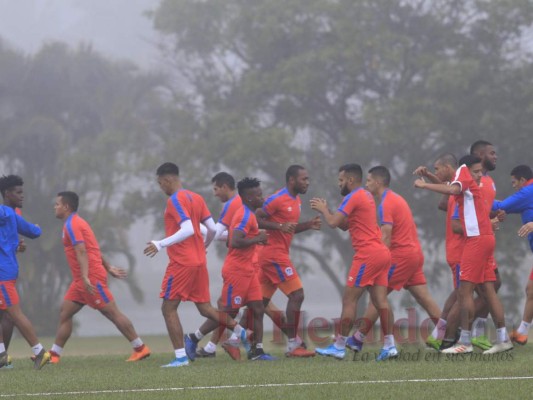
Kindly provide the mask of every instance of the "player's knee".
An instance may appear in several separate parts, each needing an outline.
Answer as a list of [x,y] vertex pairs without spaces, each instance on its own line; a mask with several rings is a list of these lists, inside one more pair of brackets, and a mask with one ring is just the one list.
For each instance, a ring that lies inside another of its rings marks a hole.
[[291,303],[302,304],[304,300],[304,293],[303,289],[299,289],[289,294],[289,301],[293,302]]

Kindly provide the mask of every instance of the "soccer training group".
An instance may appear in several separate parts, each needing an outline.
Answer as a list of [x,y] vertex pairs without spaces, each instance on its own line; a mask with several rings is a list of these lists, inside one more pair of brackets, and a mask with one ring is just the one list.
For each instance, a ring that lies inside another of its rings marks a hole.
[[[488,354],[510,351],[515,343],[526,344],[533,315],[533,270],[528,280],[523,318],[518,328],[509,335],[505,326],[504,310],[497,293],[501,284],[494,256],[496,231],[507,213],[521,213],[523,224],[518,231],[519,237],[527,237],[533,252],[533,172],[528,165],[517,165],[509,174],[516,193],[502,201],[497,201],[495,184],[488,173],[496,168],[496,147],[480,139],[470,147],[470,153],[459,160],[451,153],[442,154],[433,164],[434,172],[424,165],[416,169],[414,187],[442,194],[438,207],[446,213],[446,255],[455,287],[441,309],[432,298],[423,271],[424,258],[412,213],[406,201],[390,189],[391,174],[385,166],[374,166],[368,172],[364,183],[362,167],[355,163],[342,165],[338,171],[338,184],[343,200],[334,212],[323,198],[310,199],[308,205],[319,215],[307,221],[300,221],[301,197],[309,188],[309,174],[305,167],[293,164],[287,168],[284,187],[264,200],[259,179],[247,177],[237,183],[229,173],[221,172],[212,177],[213,193],[224,204],[218,223],[214,221],[204,199],[198,194],[183,188],[178,166],[170,161],[163,164],[156,170],[157,182],[168,199],[164,213],[165,239],[149,241],[143,253],[151,258],[165,248],[169,259],[161,287],[162,313],[175,354],[173,360],[162,367],[183,367],[198,358],[215,356],[218,342],[233,360],[241,360],[241,346],[250,361],[271,361],[277,359],[265,352],[263,346],[263,317],[265,312],[287,337],[286,357],[328,356],[343,359],[348,349],[361,353],[365,337],[379,318],[384,345],[375,360],[382,361],[399,356],[393,333],[394,316],[387,295],[394,290],[407,289],[436,324],[425,344],[445,354],[472,353],[475,345]],[[70,190],[58,193],[54,204],[55,216],[63,222],[62,238],[67,261],[72,273],[72,282],[63,299],[55,341],[49,352],[42,346],[31,323],[20,308],[16,284],[18,270],[17,253],[26,250],[26,243],[18,235],[34,239],[41,235],[41,228],[22,218],[23,180],[17,174],[0,177],[0,190],[4,201],[0,212],[0,368],[13,368],[7,349],[15,326],[31,347],[35,370],[60,361],[66,343],[72,332],[74,315],[87,304],[111,320],[132,345],[132,354],[126,361],[135,362],[147,358],[151,351],[138,335],[132,323],[118,308],[107,285],[107,274],[123,279],[127,272],[110,264],[102,255],[91,227],[78,213],[79,196]],[[332,344],[324,348],[309,349],[298,333],[304,292],[297,270],[290,260],[289,251],[294,234],[322,228],[323,224],[349,232],[355,254],[346,281],[342,302],[339,331]],[[217,240],[226,242],[227,252],[222,269],[223,287],[215,308],[211,305],[205,248]],[[192,301],[206,321],[193,333],[184,335],[178,313],[181,301]],[[365,291],[369,292],[370,302],[363,318],[356,319],[357,303]],[[286,310],[282,311],[270,301],[278,289],[287,296]],[[486,337],[485,325],[489,312],[496,327],[495,344]],[[211,338],[204,347],[198,347],[199,341],[211,332]],[[239,322],[234,320],[244,306]]]

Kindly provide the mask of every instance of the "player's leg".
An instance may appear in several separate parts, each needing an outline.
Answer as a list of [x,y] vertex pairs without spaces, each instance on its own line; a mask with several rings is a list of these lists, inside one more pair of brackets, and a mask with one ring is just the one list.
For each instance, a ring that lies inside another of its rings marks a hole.
[[[461,328],[461,333],[458,343],[441,351],[445,353],[468,353],[473,351],[471,340],[471,328],[475,309],[473,296],[475,284],[469,281],[461,280],[457,293],[457,304],[452,309],[452,314],[455,307],[459,312],[458,318]],[[448,321],[447,334],[445,335],[452,334],[450,321]]]
[[175,353],[175,359],[168,364],[162,366],[165,367],[179,367],[188,365],[188,359],[185,351],[183,331],[180,319],[177,311],[181,300],[177,299],[167,299],[163,298],[161,309],[167,330],[169,337]]
[[73,316],[83,308],[84,304],[75,302],[70,300],[64,299],[60,309],[59,321],[54,342],[50,352],[51,354],[51,362],[55,363],[59,362],[63,349],[71,335],[73,330]]
[[504,309],[495,288],[494,282],[488,281],[483,284],[485,297],[489,306],[490,313],[496,328],[496,344],[484,352],[484,354],[491,354],[509,350],[513,348],[513,346],[506,329],[505,324]]
[[9,348],[9,345],[12,337],[14,325],[12,318],[7,313],[3,313],[3,316],[0,323],[1,325],[1,333],[0,331],[1,338],[0,342],[3,342],[6,350]]
[[526,287],[526,300],[524,308],[523,317],[519,327],[516,331],[513,331],[511,335],[511,339],[515,342],[522,345],[526,345],[528,338],[528,334],[529,328],[533,319],[533,269]]
[[387,297],[388,291],[386,286],[378,285],[369,287],[370,298],[379,315],[384,342],[382,349],[376,360],[380,361],[395,357],[398,355],[393,334],[394,316]]

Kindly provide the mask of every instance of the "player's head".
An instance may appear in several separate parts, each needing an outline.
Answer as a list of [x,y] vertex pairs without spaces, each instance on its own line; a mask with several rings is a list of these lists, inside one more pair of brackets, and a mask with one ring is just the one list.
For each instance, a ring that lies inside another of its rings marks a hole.
[[54,208],[56,218],[63,219],[67,218],[71,214],[77,212],[79,205],[79,197],[76,192],[68,191],[64,191],[58,193],[55,201]]
[[366,189],[374,195],[378,195],[382,189],[389,187],[391,178],[389,170],[383,166],[376,166],[371,168],[368,172],[366,180]]
[[341,195],[345,196],[357,187],[361,186],[362,180],[362,167],[358,164],[352,163],[343,165],[339,169],[338,182],[340,190]]
[[527,165],[520,165],[513,168],[511,172],[511,181],[512,187],[516,190],[521,189],[529,180],[533,179],[533,172],[531,168]]
[[213,177],[211,181],[213,185],[213,190],[214,196],[218,198],[221,202],[225,202],[229,200],[235,190],[235,181],[232,175],[226,172],[219,172]]
[[495,170],[496,166],[497,158],[497,154],[494,145],[487,141],[483,140],[478,140],[471,145],[470,150],[470,154],[479,157],[482,161],[482,165],[485,171],[491,171]]
[[472,177],[476,183],[480,183],[481,178],[483,174],[483,170],[482,161],[480,157],[472,155],[464,155],[459,161],[459,165],[466,165],[469,170]]
[[434,164],[435,175],[443,182],[447,182],[452,180],[454,176],[458,166],[456,157],[451,153],[444,153],[438,157]]
[[15,208],[22,208],[23,200],[24,200],[23,185],[24,183],[21,177],[16,175],[5,175],[0,178],[0,192],[4,200],[4,202],[7,206]]
[[264,198],[263,200],[262,190],[260,186],[260,181],[255,178],[244,177],[241,181],[238,182],[237,187],[239,195],[241,198],[243,203],[249,207],[250,209],[255,210],[263,206]]
[[173,163],[169,162],[165,162],[157,168],[156,172],[157,178],[158,183],[162,191],[169,196],[173,194],[177,190],[177,186],[179,183],[179,169],[177,165]]
[[303,166],[299,165],[292,165],[287,168],[286,174],[286,184],[288,189],[292,192],[298,194],[305,194],[309,186],[309,176],[307,170]]

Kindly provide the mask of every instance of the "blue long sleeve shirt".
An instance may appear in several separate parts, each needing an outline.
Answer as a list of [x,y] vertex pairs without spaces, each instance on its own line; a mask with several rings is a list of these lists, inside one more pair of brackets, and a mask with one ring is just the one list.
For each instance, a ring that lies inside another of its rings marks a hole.
[[41,228],[26,221],[20,216],[16,214],[14,209],[4,205],[0,205],[0,281],[16,280],[18,276],[19,268],[16,256],[17,248],[19,244],[19,234],[31,238],[38,238],[41,234]]
[[[533,221],[533,179],[530,179],[522,188],[512,195],[501,201],[494,201],[492,208],[493,211],[502,210],[509,214],[521,214],[522,221],[524,224]],[[528,238],[531,250],[533,253],[533,233],[529,233]]]

